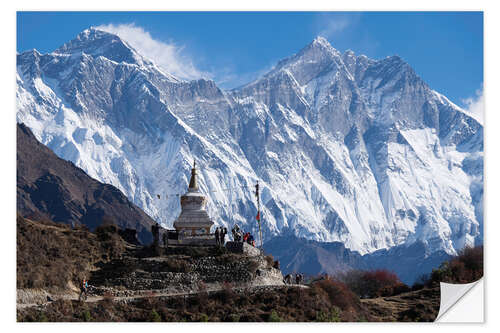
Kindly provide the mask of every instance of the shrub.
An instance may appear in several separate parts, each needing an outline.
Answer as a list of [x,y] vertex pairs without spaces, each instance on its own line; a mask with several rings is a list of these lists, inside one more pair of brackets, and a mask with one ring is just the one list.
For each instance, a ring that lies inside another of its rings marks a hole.
[[399,295],[399,294],[408,292],[412,290],[409,286],[403,283],[401,283],[393,286],[392,289],[391,296],[394,295]]
[[336,306],[341,309],[345,310],[358,307],[359,300],[355,294],[351,291],[347,285],[339,281],[334,280],[330,279],[325,279],[320,281],[313,283],[313,289],[316,289],[320,294],[322,290],[327,295],[331,304]]
[[473,248],[467,247],[460,251],[458,256],[442,263],[438,268],[433,270],[426,284],[429,285],[441,282],[458,283],[468,283],[476,281],[483,276],[483,246],[479,246]]
[[82,320],[86,322],[88,322],[92,321],[92,318],[90,313],[89,310],[84,310],[82,313]]
[[316,319],[316,321],[321,322],[340,322],[340,317],[341,311],[338,307],[333,307],[330,311],[326,311],[320,310],[322,311],[317,312]]
[[361,297],[365,297],[364,293],[365,285],[364,276],[365,272],[360,270],[351,270],[339,275],[339,279],[343,282],[355,293]]
[[369,297],[388,296],[392,295],[392,291],[394,286],[402,284],[396,274],[393,273],[386,270],[367,271],[363,276],[365,283],[365,291]]
[[156,310],[151,310],[149,318],[149,321],[154,322],[161,322],[161,317]]
[[423,274],[419,276],[414,283],[411,288],[414,291],[422,289],[429,283],[430,278],[430,274]]
[[102,224],[95,229],[95,234],[98,235],[99,239],[102,240],[106,240],[110,239],[111,235],[114,234],[118,234],[119,228],[114,224],[109,223],[105,224]]
[[43,322],[47,322],[49,321],[45,313],[41,312],[40,311],[38,318],[38,320],[36,321]]
[[380,269],[381,270],[367,271],[353,270],[340,275],[340,279],[348,285],[348,287],[360,297],[364,298],[369,297],[390,296],[405,292],[410,291],[409,287],[400,281],[396,274],[388,271]]
[[201,313],[199,317],[199,321],[202,322],[208,322],[209,320],[209,318],[207,314],[203,313]]
[[272,310],[268,318],[268,321],[271,322],[281,322],[281,319],[278,314],[277,314],[275,310]]

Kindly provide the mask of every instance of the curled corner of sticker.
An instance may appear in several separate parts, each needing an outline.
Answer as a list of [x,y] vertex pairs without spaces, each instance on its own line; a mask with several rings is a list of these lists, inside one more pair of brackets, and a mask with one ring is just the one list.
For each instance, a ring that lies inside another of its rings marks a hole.
[[440,283],[440,309],[435,321],[438,322],[448,322],[452,323],[463,322],[474,322],[479,323],[484,322],[484,284],[483,277],[477,281],[466,284],[458,284]]

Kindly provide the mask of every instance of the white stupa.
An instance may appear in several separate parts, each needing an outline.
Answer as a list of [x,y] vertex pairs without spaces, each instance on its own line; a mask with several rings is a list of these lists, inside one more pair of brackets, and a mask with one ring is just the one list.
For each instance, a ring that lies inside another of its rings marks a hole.
[[191,177],[188,190],[180,199],[181,208],[181,212],[179,216],[175,221],[173,225],[178,232],[187,235],[201,235],[210,233],[210,229],[214,223],[210,218],[206,210],[207,198],[199,191],[196,176],[196,163],[195,161],[191,173]]

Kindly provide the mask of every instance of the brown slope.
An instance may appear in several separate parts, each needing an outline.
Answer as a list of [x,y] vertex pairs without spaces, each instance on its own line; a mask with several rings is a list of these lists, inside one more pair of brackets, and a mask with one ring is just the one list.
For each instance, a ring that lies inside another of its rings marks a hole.
[[381,297],[361,300],[362,305],[368,310],[374,321],[389,322],[430,322],[435,320],[438,314],[440,306],[440,290],[438,286],[431,288],[425,288],[417,291],[413,291],[394,296],[386,297]]
[[125,252],[126,242],[115,232],[108,232],[104,235],[105,230],[95,234],[81,228],[72,228],[65,224],[34,221],[17,215],[17,288],[39,288],[47,290],[54,289],[67,289],[73,286],[78,286],[80,281],[91,276],[91,271],[95,269],[95,264],[102,261],[106,261],[118,258]]
[[72,162],[61,159],[47,147],[37,141],[30,129],[23,124],[17,124],[17,212],[25,217],[44,217],[57,222],[73,225],[83,224],[93,230],[105,220],[111,221],[121,228],[132,228],[137,230],[139,240],[144,243],[148,243],[152,240],[150,229],[154,221],[138,207],[129,201],[121,191],[111,185],[101,183],[90,177],[81,169],[75,166]]

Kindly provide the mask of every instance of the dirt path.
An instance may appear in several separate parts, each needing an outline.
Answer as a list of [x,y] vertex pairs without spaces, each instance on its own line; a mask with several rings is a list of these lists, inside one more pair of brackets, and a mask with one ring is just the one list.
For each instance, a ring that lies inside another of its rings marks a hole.
[[[128,296],[112,296],[113,301],[127,301],[145,298],[156,297],[174,297],[195,295],[201,292],[213,293],[224,290],[224,288],[208,288],[203,291],[177,292],[170,293],[164,292],[156,292],[153,290],[145,290],[143,294]],[[241,287],[233,288],[233,291],[240,292],[246,289],[252,290],[269,288],[271,289],[287,287],[300,288],[308,288],[307,286],[301,285],[262,285],[258,286],[252,286],[245,288]],[[48,301],[43,303],[17,303],[17,309],[22,309],[37,306],[46,306],[54,301]],[[90,295],[85,302],[90,303],[94,303],[102,300],[106,298],[105,296],[94,296]],[[70,295],[64,295],[56,298],[53,300],[62,299],[78,301],[78,295],[74,294]]]

